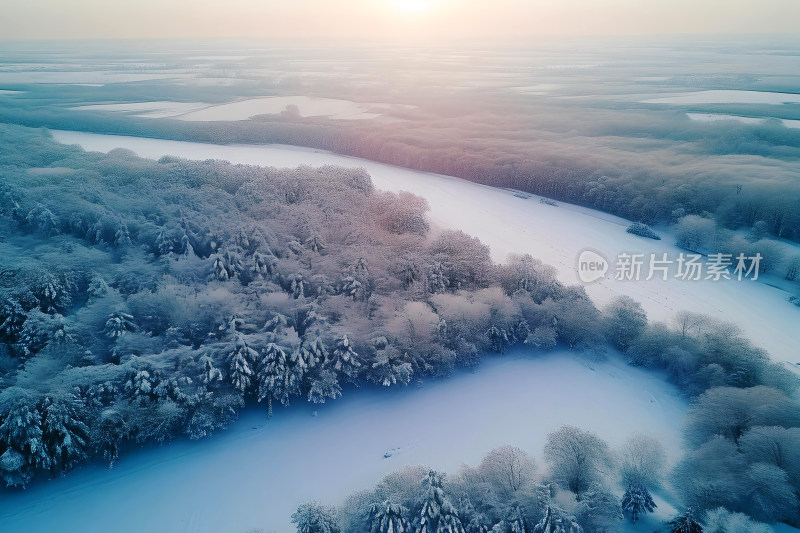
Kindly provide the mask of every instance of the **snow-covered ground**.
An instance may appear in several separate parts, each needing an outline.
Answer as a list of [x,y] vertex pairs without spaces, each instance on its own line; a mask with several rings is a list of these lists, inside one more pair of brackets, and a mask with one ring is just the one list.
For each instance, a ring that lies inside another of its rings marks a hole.
[[547,433],[567,423],[596,432],[616,447],[633,433],[645,433],[661,440],[673,461],[680,449],[680,425],[686,409],[685,400],[657,374],[628,366],[613,352],[605,363],[564,351],[543,355],[520,350],[507,355],[489,357],[474,374],[464,370],[447,379],[428,381],[421,388],[348,390],[342,399],[317,407],[319,416],[311,417],[314,406],[303,404],[277,410],[272,420],[267,420],[264,409],[247,411],[233,427],[209,439],[124,454],[121,461],[110,471],[98,465],[81,468],[64,478],[38,483],[24,491],[3,494],[0,500],[0,529],[6,532],[35,533],[70,531],[123,533],[147,531],[194,532],[246,532],[255,528],[282,533],[291,532],[290,515],[300,502],[313,499],[338,505],[348,493],[370,487],[385,474],[409,464],[424,464],[453,473],[463,463],[476,465],[487,451],[502,444],[514,444],[540,457]]
[[371,108],[380,104],[362,104],[346,100],[307,97],[303,96],[286,96],[251,99],[214,106],[179,116],[180,120],[197,121],[236,121],[247,120],[254,116],[266,114],[279,114],[291,105],[297,106],[300,115],[305,117],[320,116],[325,116],[332,119],[365,119],[376,118],[378,114],[367,112]]
[[769,120],[778,120],[785,126],[788,128],[800,128],[800,120],[784,119],[780,119],[769,117],[748,117],[728,114],[706,113],[687,113],[687,115],[691,120],[709,122],[724,120],[735,120],[747,124],[763,124]]
[[707,104],[764,104],[775,105],[800,103],[800,94],[762,91],[736,90],[706,90],[685,93],[681,93],[646,99],[641,102],[646,103],[682,105]]
[[331,119],[346,120],[357,120],[377,118],[380,114],[372,111],[390,108],[390,104],[364,104],[345,100],[299,96],[281,96],[250,99],[216,105],[205,103],[190,103],[163,101],[126,103],[106,103],[77,106],[69,109],[85,111],[132,112],[141,117],[152,118],[165,118],[169,117],[189,121],[243,121],[259,115],[283,113],[290,106],[297,106],[300,116],[309,117],[323,116]]
[[200,103],[175,102],[167,101],[159,101],[157,102],[115,103],[109,103],[79,106],[70,108],[74,110],[87,111],[129,112],[141,117],[154,118],[163,118],[170,117],[209,107],[210,104]]
[[[119,147],[129,148],[143,157],[156,158],[169,154],[194,159],[223,159],[236,163],[292,167],[303,164],[315,166],[330,164],[364,167],[371,175],[377,188],[393,191],[406,190],[426,198],[431,206],[430,218],[437,225],[461,230],[480,239],[490,246],[495,260],[502,261],[511,253],[529,253],[556,267],[561,281],[578,284],[576,261],[581,251],[588,248],[598,251],[613,263],[618,253],[668,254],[668,258],[676,259],[681,250],[674,246],[672,237],[665,234],[660,241],[642,238],[624,232],[630,221],[599,211],[563,203],[557,207],[540,203],[538,197],[520,198],[512,192],[482,185],[451,177],[415,171],[309,149],[276,145],[238,145],[228,146],[75,132],[55,131],[54,136],[60,142],[80,145],[89,150],[107,151]],[[651,319],[668,321],[680,310],[691,310],[734,322],[758,345],[768,350],[773,358],[796,368],[800,358],[796,347],[800,345],[800,308],[787,302],[788,293],[770,283],[743,281],[685,281],[671,277],[666,281],[656,278],[646,281],[617,281],[611,271],[608,277],[587,286],[588,293],[601,305],[617,294],[626,294],[641,302]]]

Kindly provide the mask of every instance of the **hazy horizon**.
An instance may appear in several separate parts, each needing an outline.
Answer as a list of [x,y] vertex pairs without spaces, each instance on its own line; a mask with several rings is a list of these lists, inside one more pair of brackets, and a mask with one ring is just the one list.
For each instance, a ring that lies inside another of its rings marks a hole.
[[342,0],[335,2],[304,0],[288,3],[272,1],[232,0],[225,2],[177,0],[162,2],[147,0],[133,4],[121,1],[76,0],[68,3],[58,0],[7,0],[0,26],[0,40],[139,39],[166,38],[249,38],[292,40],[325,39],[340,41],[367,40],[410,42],[438,40],[526,40],[549,37],[756,34],[790,34],[796,31],[795,22],[800,16],[800,3],[790,0],[710,0],[700,3],[687,0],[566,0],[560,3],[500,0],[490,3],[478,0]]

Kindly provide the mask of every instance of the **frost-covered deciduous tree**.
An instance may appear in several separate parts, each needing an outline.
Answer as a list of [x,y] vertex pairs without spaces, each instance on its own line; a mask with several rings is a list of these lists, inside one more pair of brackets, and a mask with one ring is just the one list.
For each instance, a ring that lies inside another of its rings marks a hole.
[[628,296],[622,295],[613,298],[603,310],[603,316],[606,336],[608,340],[621,350],[625,351],[643,331],[647,325],[647,316],[641,304]]
[[698,448],[689,452],[674,468],[671,475],[672,485],[681,497],[683,503],[696,509],[700,512],[720,506],[735,508],[743,493],[745,486],[744,472],[747,466],[744,458],[735,444],[729,439],[718,435],[711,438]]
[[743,495],[744,509],[749,515],[756,519],[771,523],[788,520],[795,516],[800,505],[795,489],[788,482],[788,475],[780,468],[774,465],[763,463],[757,463],[749,466],[745,473],[745,487]]
[[786,472],[792,485],[800,487],[800,427],[785,428],[778,426],[756,426],[745,432],[739,441],[739,448],[750,464],[761,463],[770,464],[780,468]]
[[575,495],[576,500],[580,501],[582,495],[593,483],[602,481],[608,474],[613,462],[607,443],[593,433],[585,431],[573,426],[564,426],[548,435],[544,451],[544,456],[550,469],[551,474],[556,481]]
[[715,509],[707,511],[703,520],[705,533],[772,533],[773,529],[769,525],[755,521],[743,513],[732,512],[722,507],[719,507]]
[[776,389],[764,386],[757,386],[752,388],[718,387],[708,390],[694,401],[690,406],[685,430],[687,438],[695,444],[701,444],[714,435],[722,435],[737,443],[744,433],[755,425],[769,425],[791,427],[800,425],[800,410],[797,402]]
[[506,444],[489,452],[483,459],[477,469],[478,474],[495,488],[499,496],[508,501],[531,488],[535,482],[536,468],[534,459],[521,449]]
[[293,524],[296,524],[297,529],[297,533],[341,533],[341,529],[338,524],[335,508],[327,506],[321,505],[315,502],[309,502],[301,504],[291,518]]
[[695,215],[686,215],[678,221],[674,229],[677,246],[693,251],[697,251],[707,243],[709,236],[714,234],[716,230],[716,225],[713,219],[705,218]]
[[662,444],[652,437],[641,434],[636,434],[627,439],[617,454],[622,481],[625,486],[636,485],[653,488],[659,485],[663,476],[666,462],[666,455]]

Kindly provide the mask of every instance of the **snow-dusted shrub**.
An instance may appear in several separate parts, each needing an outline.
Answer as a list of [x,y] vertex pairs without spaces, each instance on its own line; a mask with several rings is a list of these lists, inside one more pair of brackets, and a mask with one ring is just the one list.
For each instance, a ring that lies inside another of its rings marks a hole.
[[635,222],[627,227],[626,232],[632,234],[647,238],[656,240],[660,240],[662,238],[647,225],[639,222]]

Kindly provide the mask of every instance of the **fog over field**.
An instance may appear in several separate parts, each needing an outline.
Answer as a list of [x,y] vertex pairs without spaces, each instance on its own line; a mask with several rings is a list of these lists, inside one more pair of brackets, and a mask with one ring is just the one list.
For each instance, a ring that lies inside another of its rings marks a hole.
[[576,0],[553,4],[500,0],[493,7],[471,0],[372,0],[198,3],[175,0],[164,5],[43,1],[38,18],[29,4],[11,0],[0,23],[0,491],[0,528],[4,531],[398,533],[784,532],[800,528],[800,40],[792,31],[800,9],[789,0],[650,3]]

